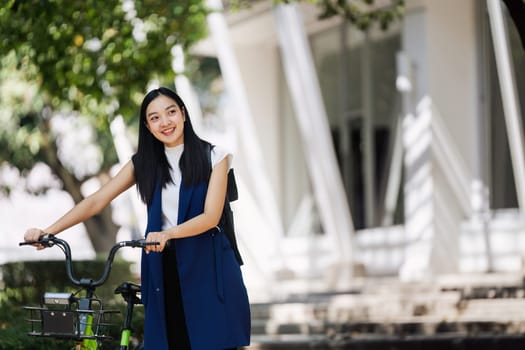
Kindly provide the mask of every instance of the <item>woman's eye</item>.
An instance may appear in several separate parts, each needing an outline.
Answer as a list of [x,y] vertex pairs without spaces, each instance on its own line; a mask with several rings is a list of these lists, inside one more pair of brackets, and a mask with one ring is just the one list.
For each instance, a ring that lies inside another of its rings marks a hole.
[[173,110],[169,110],[168,114],[169,113],[171,115],[172,115],[176,114],[176,110],[174,108]]

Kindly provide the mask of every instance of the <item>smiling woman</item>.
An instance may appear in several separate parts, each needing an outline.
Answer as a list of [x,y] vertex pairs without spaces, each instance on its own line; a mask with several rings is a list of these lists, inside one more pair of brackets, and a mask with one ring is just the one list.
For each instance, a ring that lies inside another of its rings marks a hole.
[[249,302],[240,267],[231,244],[219,223],[226,197],[227,173],[231,165],[232,155],[199,138],[194,131],[185,104],[176,93],[166,87],[150,91],[145,97],[140,108],[139,141],[137,152],[116,176],[44,230],[34,228],[27,230],[24,237],[26,241],[36,241],[44,234],[56,234],[97,214],[117,196],[135,184],[142,199],[148,208],[148,222],[145,235],[147,242],[159,242],[157,246],[147,246],[142,255],[142,299],[145,309],[144,342],[145,349],[164,349],[223,350],[248,345],[250,341],[250,315]]

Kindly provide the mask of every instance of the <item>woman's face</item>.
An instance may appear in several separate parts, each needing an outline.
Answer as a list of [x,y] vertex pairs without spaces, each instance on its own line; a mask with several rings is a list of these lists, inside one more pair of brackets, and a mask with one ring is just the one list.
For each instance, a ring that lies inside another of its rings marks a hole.
[[183,132],[184,128],[185,114],[184,110],[180,108],[174,100],[164,95],[159,95],[158,97],[151,101],[146,110],[146,126],[156,139],[162,142],[165,146],[172,147],[183,144],[184,140]]

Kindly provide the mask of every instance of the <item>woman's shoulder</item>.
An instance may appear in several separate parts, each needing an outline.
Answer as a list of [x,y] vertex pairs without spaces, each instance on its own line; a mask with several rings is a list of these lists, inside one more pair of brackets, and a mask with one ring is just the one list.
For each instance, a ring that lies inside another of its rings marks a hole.
[[223,160],[225,158],[229,159],[228,160],[228,168],[232,168],[232,165],[233,155],[231,151],[225,147],[218,145],[214,145],[211,151],[211,157],[212,167],[213,167]]

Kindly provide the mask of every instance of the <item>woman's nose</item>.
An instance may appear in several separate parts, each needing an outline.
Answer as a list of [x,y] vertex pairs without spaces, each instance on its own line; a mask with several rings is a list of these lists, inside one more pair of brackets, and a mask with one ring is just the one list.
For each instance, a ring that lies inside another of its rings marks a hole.
[[161,125],[165,125],[169,124],[170,120],[167,115],[161,115],[160,117]]

